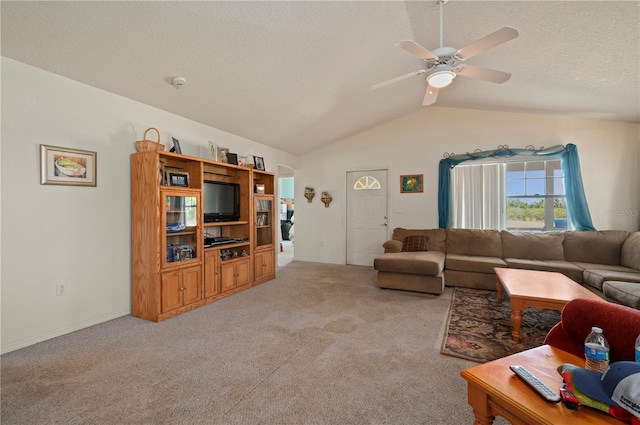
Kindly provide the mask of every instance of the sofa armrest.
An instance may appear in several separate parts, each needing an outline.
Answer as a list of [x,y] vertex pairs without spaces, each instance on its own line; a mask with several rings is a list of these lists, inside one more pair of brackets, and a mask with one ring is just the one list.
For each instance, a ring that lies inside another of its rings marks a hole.
[[567,303],[561,313],[561,322],[550,331],[545,339],[545,343],[584,357],[584,341],[591,330],[591,327],[596,326],[603,329],[603,333],[610,345],[610,361],[634,361],[634,346],[633,342],[640,333],[640,310],[639,310],[605,301],[581,298],[577,298]]
[[544,343],[560,349],[582,358],[584,358],[584,341],[576,339],[567,333],[563,327],[561,322],[559,322],[549,331],[545,338]]
[[389,253],[402,252],[403,242],[396,240],[389,240],[383,243],[384,253]]

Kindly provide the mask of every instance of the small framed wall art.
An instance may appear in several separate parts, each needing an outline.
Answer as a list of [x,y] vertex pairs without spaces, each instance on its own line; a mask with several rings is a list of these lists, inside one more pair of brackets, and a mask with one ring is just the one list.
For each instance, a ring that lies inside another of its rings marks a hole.
[[95,187],[97,184],[97,152],[46,145],[40,145],[41,185],[63,185],[86,186]]
[[401,193],[423,193],[423,174],[416,174],[412,175],[400,175],[400,185]]

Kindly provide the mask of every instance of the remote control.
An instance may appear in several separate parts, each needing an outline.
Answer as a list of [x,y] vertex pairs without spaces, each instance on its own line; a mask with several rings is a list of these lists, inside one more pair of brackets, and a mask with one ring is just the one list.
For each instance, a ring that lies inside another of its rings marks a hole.
[[536,377],[524,367],[520,365],[511,365],[510,368],[513,372],[536,391],[544,398],[548,401],[558,403],[561,399],[560,395],[555,392]]

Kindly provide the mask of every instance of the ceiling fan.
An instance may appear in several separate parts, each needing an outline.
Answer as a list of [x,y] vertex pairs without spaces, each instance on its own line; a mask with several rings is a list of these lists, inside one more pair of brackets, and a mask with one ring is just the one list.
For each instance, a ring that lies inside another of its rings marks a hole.
[[397,46],[423,60],[425,69],[412,72],[372,86],[373,90],[419,75],[426,75],[427,87],[423,102],[425,106],[430,105],[436,102],[439,90],[449,85],[457,75],[471,78],[475,78],[496,83],[505,83],[512,75],[505,72],[464,64],[465,61],[481,53],[515,38],[520,34],[516,29],[508,26],[494,32],[461,49],[457,49],[450,47],[443,47],[443,5],[449,0],[439,0],[440,10],[440,47],[430,51],[411,40],[403,40],[396,43]]

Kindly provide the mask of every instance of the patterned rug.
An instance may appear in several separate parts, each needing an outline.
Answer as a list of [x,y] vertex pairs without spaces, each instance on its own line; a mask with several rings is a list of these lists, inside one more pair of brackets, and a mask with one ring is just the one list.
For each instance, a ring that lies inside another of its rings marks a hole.
[[443,354],[483,363],[503,357],[541,345],[547,333],[554,325],[560,321],[560,312],[551,310],[537,310],[529,307],[522,312],[523,319],[520,332],[522,337],[519,343],[513,342],[511,335],[512,329],[510,316],[511,312],[508,295],[504,294],[503,303],[498,303],[495,291],[461,288],[454,288],[447,326],[441,350]]

